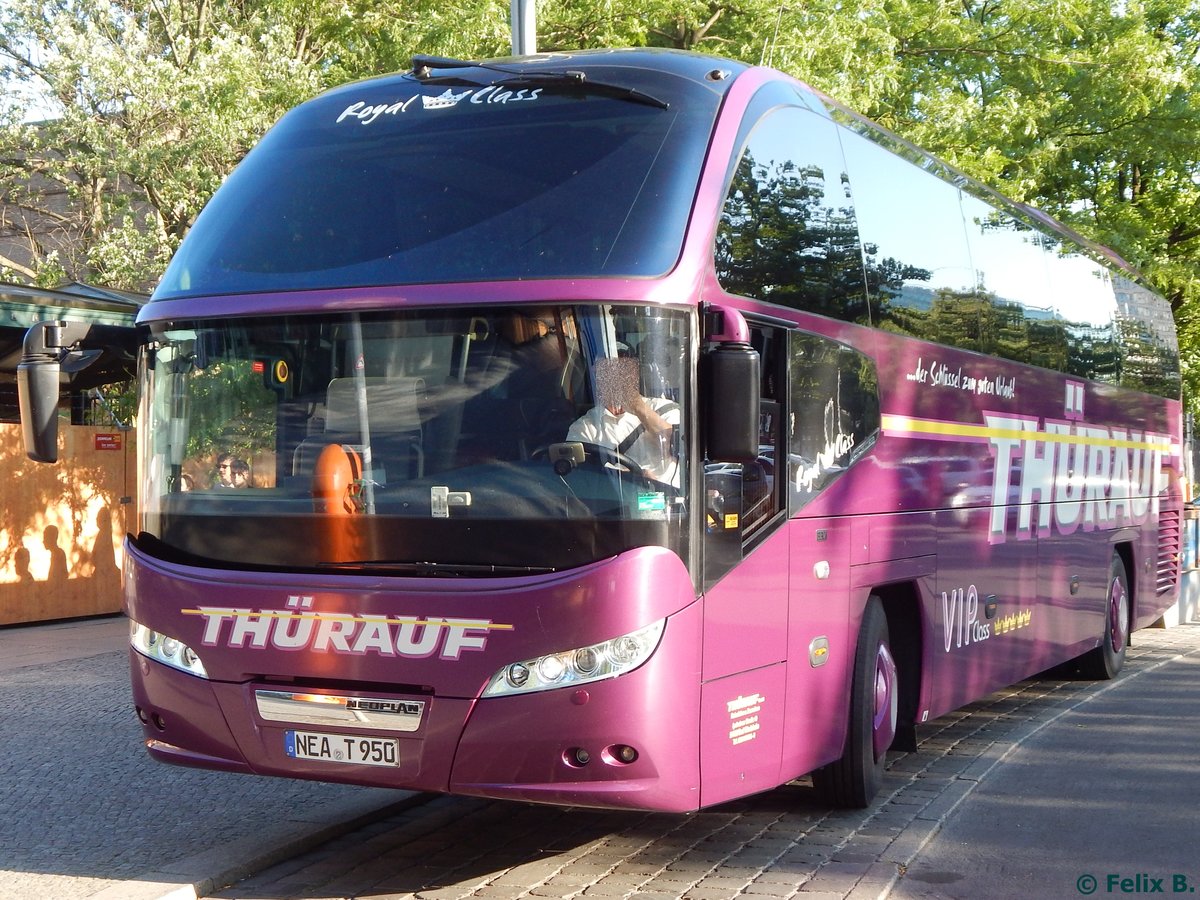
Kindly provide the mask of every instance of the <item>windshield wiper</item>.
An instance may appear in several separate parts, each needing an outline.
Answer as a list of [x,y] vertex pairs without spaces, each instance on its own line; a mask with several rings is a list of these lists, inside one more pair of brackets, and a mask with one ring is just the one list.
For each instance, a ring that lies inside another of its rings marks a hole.
[[317,564],[319,568],[349,571],[389,571],[406,574],[451,576],[460,575],[519,575],[552,573],[556,570],[552,567],[418,561],[367,560],[351,562],[321,562]]
[[669,103],[635,88],[612,83],[588,79],[585,72],[578,70],[535,72],[525,72],[494,65],[442,57],[417,55],[413,57],[413,77],[425,83],[438,84],[449,83],[474,86],[474,81],[458,76],[434,74],[435,70],[464,69],[479,69],[503,75],[478,86],[542,85],[547,84],[561,86],[582,92],[626,100],[666,110],[670,108]]

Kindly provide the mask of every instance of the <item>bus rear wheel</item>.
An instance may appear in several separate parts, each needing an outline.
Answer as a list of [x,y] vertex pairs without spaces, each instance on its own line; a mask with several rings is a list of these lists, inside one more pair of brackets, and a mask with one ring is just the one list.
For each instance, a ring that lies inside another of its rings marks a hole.
[[1114,679],[1123,666],[1129,638],[1130,618],[1130,601],[1127,575],[1123,561],[1119,555],[1114,555],[1110,568],[1105,615],[1105,624],[1100,645],[1083,656],[1080,661],[1080,671],[1085,677],[1101,680]]
[[869,805],[882,784],[887,750],[896,736],[898,712],[898,693],[897,670],[890,648],[888,623],[879,597],[871,596],[865,609],[857,643],[852,682],[846,744],[841,758],[813,773],[813,784],[822,802],[841,808],[861,808]]

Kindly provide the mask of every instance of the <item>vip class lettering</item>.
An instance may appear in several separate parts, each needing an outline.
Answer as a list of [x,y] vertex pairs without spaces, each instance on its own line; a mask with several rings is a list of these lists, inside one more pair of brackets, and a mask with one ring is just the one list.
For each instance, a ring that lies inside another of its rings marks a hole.
[[979,620],[979,597],[977,587],[972,584],[967,589],[955,588],[948,593],[944,591],[941,593],[944,648],[947,653],[987,640],[991,637],[991,624]]

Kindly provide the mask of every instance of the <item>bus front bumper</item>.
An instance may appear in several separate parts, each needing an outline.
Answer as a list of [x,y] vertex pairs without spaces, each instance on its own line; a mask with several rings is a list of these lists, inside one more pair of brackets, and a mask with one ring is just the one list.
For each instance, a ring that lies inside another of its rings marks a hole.
[[672,618],[668,637],[645,665],[620,677],[571,688],[514,696],[474,699],[319,688],[291,689],[292,696],[343,702],[349,697],[359,706],[421,710],[414,730],[393,730],[355,723],[272,718],[262,696],[282,694],[279,683],[233,683],[212,681],[170,668],[130,650],[134,700],[151,756],[172,764],[255,774],[590,807],[684,812],[699,807],[699,716],[697,663],[699,612],[694,606]]

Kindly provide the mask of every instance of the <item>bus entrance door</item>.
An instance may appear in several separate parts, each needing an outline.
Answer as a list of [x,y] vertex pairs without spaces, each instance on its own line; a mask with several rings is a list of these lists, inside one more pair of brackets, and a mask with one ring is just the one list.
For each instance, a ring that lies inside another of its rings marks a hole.
[[705,806],[773,787],[779,783],[784,727],[786,670],[788,571],[788,535],[786,529],[776,532],[704,595],[703,681],[701,691],[701,804]]

